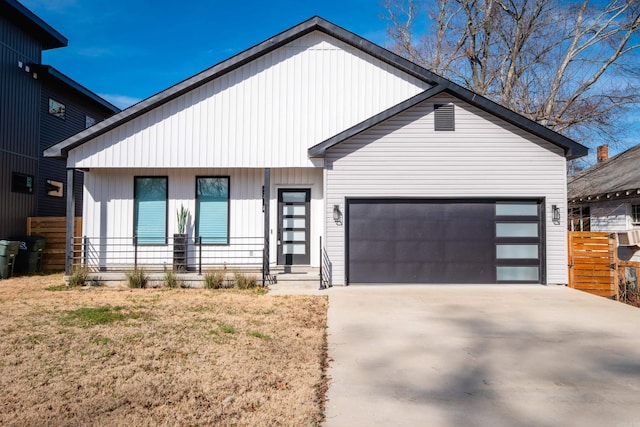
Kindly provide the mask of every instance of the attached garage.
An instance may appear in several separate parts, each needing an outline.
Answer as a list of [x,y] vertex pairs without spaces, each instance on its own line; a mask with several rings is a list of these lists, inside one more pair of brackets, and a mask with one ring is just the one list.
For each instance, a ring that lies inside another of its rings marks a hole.
[[441,200],[408,198],[366,199],[351,198],[346,200],[346,233],[347,283],[352,284],[403,283],[429,283],[433,284],[456,283],[544,283],[543,205],[541,200],[445,199]]

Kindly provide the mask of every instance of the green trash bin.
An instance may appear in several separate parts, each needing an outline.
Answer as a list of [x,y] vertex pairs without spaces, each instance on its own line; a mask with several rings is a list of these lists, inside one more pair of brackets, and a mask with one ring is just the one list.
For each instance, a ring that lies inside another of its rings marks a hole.
[[22,274],[32,274],[40,271],[42,254],[44,250],[46,241],[44,238],[36,236],[19,236],[11,238],[11,239],[20,243],[19,248],[19,252],[16,258],[15,272]]
[[10,277],[13,275],[16,259],[18,255],[19,251],[20,242],[16,241],[0,240],[0,279],[5,279]]

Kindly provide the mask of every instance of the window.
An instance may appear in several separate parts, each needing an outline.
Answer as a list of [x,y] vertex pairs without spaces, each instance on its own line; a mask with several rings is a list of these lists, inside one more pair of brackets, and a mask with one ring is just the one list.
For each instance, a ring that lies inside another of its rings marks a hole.
[[138,244],[165,244],[167,233],[167,211],[168,177],[134,177],[134,207],[135,211],[134,228],[134,234],[137,238]]
[[96,121],[93,117],[86,115],[85,116],[85,128],[88,128],[92,126],[96,123]]
[[33,194],[34,190],[34,176],[32,175],[25,174],[13,172],[12,174],[11,191],[13,192],[29,194]]
[[635,226],[640,224],[640,204],[632,204],[631,207],[632,222]]
[[65,105],[51,98],[49,98],[49,114],[59,118],[64,119],[66,118],[66,112]]
[[434,131],[454,131],[455,129],[454,104],[434,104]]
[[228,244],[229,240],[229,177],[197,177],[196,184],[196,237],[202,239],[201,242],[205,244]]
[[587,206],[581,206],[579,207],[574,207],[569,209],[568,216],[568,225],[569,231],[590,231],[590,208]]

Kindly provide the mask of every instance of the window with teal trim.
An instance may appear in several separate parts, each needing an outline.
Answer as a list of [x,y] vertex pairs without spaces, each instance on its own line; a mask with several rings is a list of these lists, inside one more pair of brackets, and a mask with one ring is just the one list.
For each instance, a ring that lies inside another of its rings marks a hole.
[[167,233],[167,209],[168,181],[167,177],[135,177],[134,182],[135,216],[134,231],[138,244],[165,244]]
[[197,177],[196,204],[196,237],[201,239],[202,244],[228,244],[229,240],[228,232],[229,228],[229,177]]

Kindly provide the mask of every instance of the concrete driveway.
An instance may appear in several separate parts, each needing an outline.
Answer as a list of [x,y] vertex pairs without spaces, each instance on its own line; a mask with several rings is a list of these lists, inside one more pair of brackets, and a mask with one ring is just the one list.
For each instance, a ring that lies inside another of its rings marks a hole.
[[559,286],[406,286],[336,287],[329,290],[328,336],[330,364],[328,372],[330,377],[325,426],[603,426],[640,427],[640,309]]

